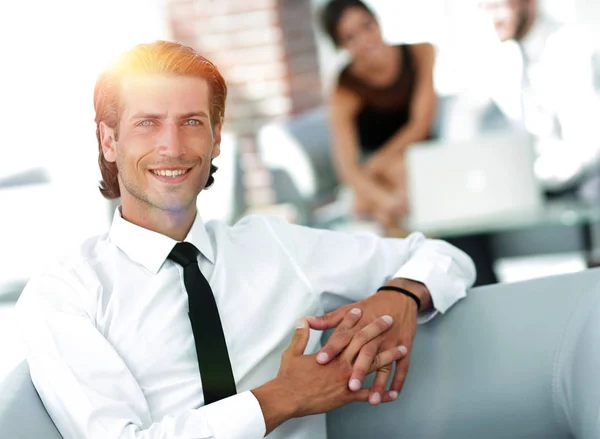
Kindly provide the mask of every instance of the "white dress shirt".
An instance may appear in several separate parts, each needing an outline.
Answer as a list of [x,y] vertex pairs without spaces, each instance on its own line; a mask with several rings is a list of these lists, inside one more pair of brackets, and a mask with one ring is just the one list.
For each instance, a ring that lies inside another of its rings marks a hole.
[[465,138],[473,135],[477,120],[485,106],[492,100],[501,111],[516,127],[523,128],[534,136],[537,156],[535,172],[547,189],[559,189],[571,183],[597,163],[600,151],[600,104],[595,88],[593,61],[594,49],[591,38],[578,26],[559,24],[540,15],[526,36],[520,41],[510,40],[489,48],[486,54],[474,58],[478,64],[474,68],[468,91],[462,95],[449,116],[451,121],[447,124],[450,138]]
[[[232,227],[214,220],[205,225],[198,215],[186,239],[200,249],[199,265],[214,292],[225,334],[238,394],[205,407],[181,266],[166,258],[176,241],[123,220],[117,208],[109,234],[88,239],[75,255],[29,281],[16,307],[24,339],[33,383],[58,429],[66,439],[184,438],[257,439],[264,436],[265,424],[260,405],[250,390],[276,377],[282,352],[288,347],[297,322],[304,316],[322,314],[336,297],[358,302],[395,276],[424,282],[431,294],[436,310],[420,316],[420,323],[429,320],[436,311],[444,312],[465,295],[475,276],[474,266],[468,255],[442,241],[428,240],[417,232],[404,239],[382,239],[372,235],[350,235],[292,225],[274,217],[249,216]],[[326,437],[325,416],[321,415],[289,420],[268,437],[322,439]],[[319,349],[319,332],[311,333],[307,354]]]

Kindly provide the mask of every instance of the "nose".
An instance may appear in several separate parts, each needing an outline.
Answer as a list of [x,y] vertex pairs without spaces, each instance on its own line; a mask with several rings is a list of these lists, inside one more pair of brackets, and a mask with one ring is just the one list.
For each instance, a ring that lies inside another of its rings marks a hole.
[[368,43],[369,37],[366,31],[359,31],[355,37],[358,48],[359,47],[364,50],[364,46]]
[[185,150],[184,145],[180,137],[179,126],[175,123],[166,123],[162,125],[158,138],[158,151],[161,156],[170,157],[179,157],[185,154]]

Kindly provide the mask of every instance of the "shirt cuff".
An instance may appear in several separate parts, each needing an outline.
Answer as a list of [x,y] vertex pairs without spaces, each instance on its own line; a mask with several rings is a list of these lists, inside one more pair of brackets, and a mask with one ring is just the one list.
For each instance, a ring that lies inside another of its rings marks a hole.
[[444,313],[459,300],[466,296],[466,289],[457,283],[455,279],[448,275],[448,271],[452,263],[452,258],[447,255],[438,254],[436,255],[430,255],[426,258],[421,258],[411,259],[398,270],[393,278],[403,278],[422,283],[427,287],[431,296],[433,304],[433,309],[419,313],[417,323],[421,324],[430,321],[439,312]]
[[262,439],[266,432],[266,428],[263,415],[262,410],[258,401],[252,392],[248,391],[236,395],[216,402],[203,407],[203,411],[210,426],[212,432],[215,439]]

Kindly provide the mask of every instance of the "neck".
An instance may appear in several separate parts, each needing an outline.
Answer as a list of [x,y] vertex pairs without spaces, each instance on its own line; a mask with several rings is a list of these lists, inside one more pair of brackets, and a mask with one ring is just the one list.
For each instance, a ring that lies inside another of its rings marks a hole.
[[516,40],[520,42],[522,42],[525,37],[529,34],[534,25],[536,17],[536,15],[532,13],[529,13],[527,17],[525,19],[517,34],[517,36]]
[[197,211],[194,203],[184,210],[172,211],[162,210],[148,205],[143,207],[132,203],[128,203],[123,198],[121,206],[121,214],[124,219],[143,228],[148,229],[169,237],[177,241],[183,241],[189,232],[196,216]]

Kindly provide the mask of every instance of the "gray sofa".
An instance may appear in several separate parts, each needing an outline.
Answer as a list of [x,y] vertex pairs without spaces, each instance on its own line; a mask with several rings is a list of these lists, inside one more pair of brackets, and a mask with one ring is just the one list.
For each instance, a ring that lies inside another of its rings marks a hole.
[[[379,438],[474,439],[596,439],[600,438],[600,269],[593,270],[517,283],[476,288],[446,314],[419,328],[414,345],[410,371],[404,388],[397,401],[377,407],[355,403],[328,414],[329,439]],[[23,362],[0,387],[0,438],[51,439],[60,437],[44,409],[30,381],[27,365]]]

